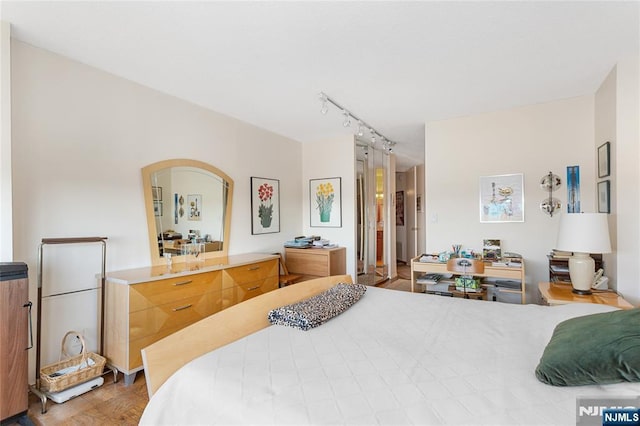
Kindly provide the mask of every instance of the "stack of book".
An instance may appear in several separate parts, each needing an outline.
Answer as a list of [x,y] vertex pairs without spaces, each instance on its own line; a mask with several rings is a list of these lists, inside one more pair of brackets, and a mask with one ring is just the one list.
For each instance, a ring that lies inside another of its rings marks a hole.
[[311,247],[314,240],[313,238],[302,237],[298,237],[293,240],[286,241],[284,244],[284,247],[291,248],[306,248]]
[[509,267],[522,268],[522,256],[516,253],[508,252],[503,252],[503,256],[498,260],[492,262],[492,266],[503,267]]
[[552,259],[567,259],[572,256],[572,252],[565,251],[554,249],[553,248],[550,254],[550,255]]
[[451,281],[447,279],[442,279],[445,277],[441,274],[433,273],[425,273],[420,276],[416,279],[416,283],[421,284],[425,286],[425,292],[444,292],[448,291],[449,286],[451,283]]
[[440,263],[438,254],[422,254],[419,259],[419,262],[436,263]]

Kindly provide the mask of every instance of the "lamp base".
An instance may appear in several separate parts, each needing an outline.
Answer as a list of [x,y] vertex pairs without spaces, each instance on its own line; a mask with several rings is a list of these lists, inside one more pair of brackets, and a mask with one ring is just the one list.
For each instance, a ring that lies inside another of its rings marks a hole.
[[592,293],[592,291],[590,290],[582,290],[573,288],[572,291],[574,293],[580,295],[591,295]]
[[591,288],[593,283],[595,263],[588,253],[574,252],[568,261],[569,273],[574,293],[585,295],[591,294]]

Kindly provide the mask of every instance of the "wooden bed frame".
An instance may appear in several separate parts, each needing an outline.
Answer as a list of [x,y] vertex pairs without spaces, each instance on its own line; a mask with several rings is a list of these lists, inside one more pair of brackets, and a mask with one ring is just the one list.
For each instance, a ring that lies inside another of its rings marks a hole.
[[269,326],[267,316],[269,311],[284,305],[294,303],[320,293],[339,283],[353,283],[351,275],[338,275],[305,281],[269,292],[240,303],[201,320],[156,342],[141,350],[149,399],[171,375],[188,362],[202,355]]

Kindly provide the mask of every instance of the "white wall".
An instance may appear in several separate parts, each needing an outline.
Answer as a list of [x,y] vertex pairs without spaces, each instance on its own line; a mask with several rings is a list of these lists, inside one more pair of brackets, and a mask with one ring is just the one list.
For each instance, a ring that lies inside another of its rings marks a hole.
[[[356,226],[355,207],[356,203],[355,180],[355,141],[353,135],[346,135],[330,140],[303,144],[302,155],[303,184],[302,197],[303,235],[318,235],[346,248],[347,273],[355,277],[356,254],[355,250],[356,232]],[[309,179],[330,178],[341,177],[342,201],[342,227],[310,227],[310,210],[312,206],[309,196]],[[290,235],[291,239],[297,235]]]
[[[553,195],[562,201],[562,215],[566,210],[566,166],[580,165],[581,203],[583,211],[595,211],[595,163],[593,119],[594,107],[593,96],[580,97],[448,120],[426,123],[426,252],[450,250],[452,244],[461,244],[466,248],[481,249],[483,238],[501,239],[503,250],[521,253],[526,260],[527,276],[527,302],[537,302],[537,282],[548,281],[548,261],[546,256],[555,246],[559,214],[550,217],[540,211],[539,204],[548,194],[539,187],[540,179],[550,171],[560,176],[564,184]],[[479,223],[479,176],[508,174],[524,173],[525,223]]]
[[[229,253],[282,251],[285,239],[300,233],[302,228],[301,143],[255,127],[60,56],[13,40],[11,47],[12,97],[13,207],[14,259],[28,263],[32,291],[31,300],[35,301],[37,248],[42,238],[56,237],[107,236],[107,271],[150,265],[150,257],[141,173],[141,168],[155,162],[172,158],[189,158],[207,162],[227,173],[235,182]],[[251,235],[250,208],[250,176],[267,177],[280,180],[281,233]],[[58,257],[56,262],[47,262],[46,269],[70,269],[91,283],[99,269],[77,256]],[[91,310],[80,305],[68,307],[86,321],[91,321]],[[52,247],[46,250],[51,253],[59,249]]]
[[616,67],[616,101],[615,105],[616,127],[616,139],[614,144],[615,166],[615,192],[612,201],[616,206],[616,235],[617,243],[615,249],[617,276],[617,290],[632,303],[640,304],[640,286],[638,279],[640,272],[640,222],[637,215],[640,210],[640,171],[638,167],[640,160],[640,76],[639,56],[634,56],[619,62]]
[[[13,133],[14,205],[15,257],[35,264],[36,246],[42,237],[100,235],[108,236],[108,270],[150,265],[150,260],[140,168],[151,163],[171,158],[191,158],[207,162],[221,169],[235,181],[234,189],[230,253],[280,251],[285,237],[301,232],[302,224],[299,209],[301,201],[301,144],[258,128],[43,50],[14,41],[12,54],[13,70]],[[250,223],[250,176],[270,177],[281,181],[281,233],[252,236]]]
[[[596,173],[597,182],[610,180],[610,205],[611,211],[608,218],[611,244],[613,253],[603,255],[605,274],[609,279],[609,286],[617,289],[617,257],[616,253],[617,241],[617,223],[618,209],[616,201],[618,199],[616,181],[617,162],[616,155],[618,151],[616,131],[616,68],[614,68],[605,79],[595,94],[594,127],[594,151],[605,142],[610,142],[610,167],[611,175],[600,179]],[[598,159],[596,155],[595,162],[596,171]]]
[[9,23],[0,20],[0,261],[9,262],[13,260],[12,231],[12,191],[11,140],[11,51],[10,38],[11,28]]

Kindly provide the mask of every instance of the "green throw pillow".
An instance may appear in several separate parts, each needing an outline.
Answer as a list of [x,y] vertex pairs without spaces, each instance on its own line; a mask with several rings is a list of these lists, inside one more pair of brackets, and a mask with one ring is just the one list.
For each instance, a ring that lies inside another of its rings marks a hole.
[[537,367],[535,373],[537,378],[544,383],[557,386],[569,386],[640,381],[640,308],[615,311],[573,318],[562,322],[557,325]]

